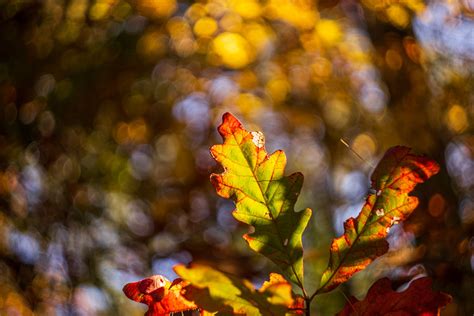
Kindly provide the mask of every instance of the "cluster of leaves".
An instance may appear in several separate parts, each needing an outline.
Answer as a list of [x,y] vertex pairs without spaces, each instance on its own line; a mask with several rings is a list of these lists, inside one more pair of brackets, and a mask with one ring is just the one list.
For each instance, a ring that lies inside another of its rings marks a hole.
[[[389,144],[406,144],[444,163],[444,171],[423,188],[423,202],[387,255],[366,271],[368,278],[352,278],[350,287],[356,297],[380,275],[392,270],[394,277],[404,278],[404,268],[418,263],[432,271],[440,285],[456,299],[449,310],[469,316],[474,309],[470,240],[474,226],[474,153],[472,104],[474,52],[465,36],[472,28],[473,7],[468,1],[426,0],[379,1],[287,0],[93,0],[12,0],[0,2],[0,236],[0,303],[8,313],[51,315],[59,312],[79,314],[133,314],[142,307],[121,298],[123,283],[157,273],[173,278],[167,267],[178,262],[210,262],[235,274],[264,281],[271,262],[262,256],[254,256],[240,241],[246,227],[235,223],[228,209],[232,202],[218,198],[208,180],[213,163],[208,154],[217,117],[227,110],[265,130],[268,148],[284,147],[290,163],[288,169],[302,171],[306,182],[297,201],[315,211],[305,234],[305,274],[319,276],[325,266],[335,222],[342,229],[341,213],[354,209],[365,193],[368,165],[362,165],[337,143],[339,138],[347,139],[353,149],[373,165]],[[314,310],[323,315],[333,314],[343,306],[344,297],[335,291],[320,299]],[[306,278],[305,288],[315,289],[320,278]]]
[[[310,303],[316,295],[328,292],[350,279],[356,273],[364,269],[373,261],[388,251],[387,235],[390,227],[406,219],[418,205],[418,198],[408,195],[415,187],[439,171],[437,163],[429,158],[412,154],[409,148],[399,146],[389,149],[372,174],[371,181],[373,192],[368,195],[360,213],[356,218],[349,218],[344,224],[344,234],[332,242],[328,267],[322,275],[319,288],[312,294],[307,293],[304,283],[302,236],[311,216],[311,209],[295,212],[294,207],[303,183],[303,175],[299,172],[285,177],[286,155],[280,150],[268,155],[264,147],[265,141],[262,132],[248,132],[232,114],[226,113],[218,130],[225,143],[211,147],[211,155],[224,169],[224,173],[211,175],[211,181],[221,197],[232,199],[237,207],[232,214],[237,220],[253,227],[252,232],[243,236],[251,249],[267,257],[279,267],[283,275],[273,273],[258,291],[250,282],[203,265],[178,265],[173,269],[181,278],[170,282],[160,275],[125,285],[124,292],[130,299],[149,305],[148,315],[161,315],[192,310],[198,310],[202,316],[208,313],[258,315],[310,314]],[[451,300],[449,295],[431,290],[431,280],[427,278],[415,279],[403,293],[393,292],[389,279],[381,279],[374,284],[363,301],[351,298],[339,315],[373,315],[375,311],[382,314],[434,315]],[[301,289],[301,294],[295,294],[288,279]]]

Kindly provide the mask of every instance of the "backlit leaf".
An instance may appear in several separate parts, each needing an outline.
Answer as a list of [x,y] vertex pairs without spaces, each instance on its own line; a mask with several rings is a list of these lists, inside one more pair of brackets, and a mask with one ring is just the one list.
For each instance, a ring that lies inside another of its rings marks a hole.
[[124,286],[123,291],[127,297],[134,301],[146,304],[149,308],[145,315],[150,316],[155,316],[168,315],[169,313],[180,312],[191,310],[197,310],[198,308],[195,304],[185,299],[181,294],[182,289],[188,284],[180,279],[176,279],[172,283],[164,277],[160,275],[155,275],[137,282],[129,283]]
[[387,278],[380,279],[371,286],[364,300],[359,301],[352,296],[342,311],[338,313],[338,316],[349,316],[353,315],[362,316],[382,315],[403,316],[419,315],[428,316],[434,316],[439,315],[439,309],[445,306],[451,302],[451,297],[445,293],[432,291],[432,282],[430,278],[424,277],[412,281],[407,289],[402,292],[396,292],[392,290],[391,281]]
[[211,153],[215,160],[224,167],[225,173],[211,175],[211,180],[218,194],[223,197],[233,199],[237,206],[232,215],[239,221],[251,225],[256,229],[253,233],[244,235],[244,238],[252,249],[268,257],[281,268],[283,272],[290,280],[303,287],[303,253],[301,237],[311,215],[311,210],[307,209],[301,212],[294,212],[294,205],[300,192],[304,176],[300,173],[295,173],[289,176],[284,176],[286,157],[283,151],[279,150],[268,156],[264,146],[264,138],[261,132],[249,132],[244,129],[239,121],[229,113],[223,115],[223,122],[218,129],[225,143],[216,145],[211,148]]
[[385,239],[391,226],[406,219],[418,205],[418,198],[408,195],[418,183],[422,183],[430,177],[438,172],[439,168],[436,162],[424,156],[418,156],[411,153],[409,148],[398,146],[388,150],[376,168],[371,178],[372,187],[375,193],[369,194],[363,207],[357,218],[349,218],[344,224],[344,234],[340,237],[333,240],[330,250],[330,257],[328,266],[322,276],[320,288],[317,293],[329,292],[340,284],[345,282],[355,273],[362,270],[374,260],[388,251],[388,243]]
[[296,296],[292,293],[291,284],[287,281],[281,275],[273,273],[270,276],[270,280],[265,282],[259,290],[256,290],[252,284],[248,281],[219,271],[207,266],[195,264],[189,267],[182,265],[175,266],[175,270],[178,275],[190,283],[186,289],[184,295],[186,298],[205,310],[211,312],[217,312],[221,315],[272,315],[301,314],[304,308],[304,301],[301,297]]

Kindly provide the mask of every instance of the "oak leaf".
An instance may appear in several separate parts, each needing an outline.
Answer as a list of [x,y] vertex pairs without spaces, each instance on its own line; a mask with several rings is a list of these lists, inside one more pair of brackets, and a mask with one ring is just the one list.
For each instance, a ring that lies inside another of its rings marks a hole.
[[387,151],[371,176],[371,182],[374,193],[369,194],[363,207],[357,218],[349,218],[344,224],[344,233],[341,237],[334,239],[331,245],[329,264],[322,276],[317,294],[330,291],[340,284],[345,282],[355,273],[366,268],[371,262],[388,251],[388,245],[386,237],[391,226],[405,220],[413,211],[418,204],[418,198],[408,195],[418,183],[423,182],[440,170],[436,162],[424,156],[414,155],[408,147],[396,146]]
[[229,113],[224,113],[223,122],[217,129],[224,140],[224,144],[214,145],[211,149],[212,157],[225,169],[224,173],[211,175],[211,181],[220,196],[234,200],[236,207],[232,215],[238,220],[254,227],[254,232],[243,236],[253,250],[262,254],[270,259],[282,269],[284,275],[303,289],[303,258],[302,235],[311,215],[310,208],[300,212],[294,212],[294,206],[301,189],[303,181],[303,175],[298,172],[285,177],[286,155],[281,149],[268,156],[264,146],[264,138],[262,132],[248,132],[236,118]]
[[148,316],[164,316],[170,313],[182,312],[192,310],[196,310],[199,308],[193,303],[188,301],[181,295],[181,291],[189,284],[181,279],[177,279],[171,282],[161,275],[155,275],[136,282],[129,283],[124,286],[123,291],[128,298],[137,302],[146,304],[149,308],[145,315]]
[[194,264],[188,267],[182,265],[178,265],[174,267],[176,273],[191,284],[185,288],[183,294],[189,301],[193,301],[199,307],[211,313],[217,312],[220,315],[251,315],[260,316],[302,314],[304,309],[304,302],[303,298],[294,294],[290,283],[279,274],[274,273],[270,274],[270,279],[264,283],[260,289],[256,290],[252,283],[247,280],[216,270],[208,266],[202,265]]
[[451,297],[445,293],[432,291],[432,282],[430,278],[422,277],[411,282],[408,288],[402,292],[393,291],[391,281],[387,278],[381,279],[374,283],[363,300],[359,301],[353,297],[350,298],[344,309],[337,314],[339,316],[370,316],[377,315],[400,316],[434,316],[439,315],[439,309],[445,306],[451,302]]

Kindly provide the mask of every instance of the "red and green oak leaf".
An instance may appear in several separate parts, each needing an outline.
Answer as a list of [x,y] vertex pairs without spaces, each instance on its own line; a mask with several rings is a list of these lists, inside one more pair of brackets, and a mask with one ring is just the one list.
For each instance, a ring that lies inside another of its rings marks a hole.
[[341,316],[371,316],[376,315],[399,316],[434,316],[439,315],[439,310],[451,302],[451,297],[445,293],[432,291],[432,280],[426,277],[422,277],[411,282],[406,290],[399,292],[393,291],[391,281],[387,278],[380,279],[372,285],[364,299],[361,302],[354,297],[350,297],[348,302],[343,309],[336,315]]
[[436,162],[426,157],[412,154],[410,148],[399,146],[389,148],[371,176],[371,182],[374,193],[369,194],[363,207],[357,218],[349,218],[344,224],[344,234],[340,237],[334,239],[331,245],[329,264],[322,276],[319,289],[316,294],[328,292],[345,282],[355,273],[364,269],[374,260],[388,251],[388,245],[386,237],[391,226],[406,219],[411,214],[418,204],[418,198],[408,195],[418,183],[422,183],[440,170]]
[[294,294],[290,283],[278,274],[272,273],[269,280],[265,282],[259,290],[256,290],[252,284],[247,280],[216,270],[208,266],[202,265],[194,264],[188,267],[182,265],[178,265],[174,268],[176,273],[190,284],[185,290],[183,294],[189,301],[193,301],[199,307],[211,313],[218,313],[218,315],[260,315],[265,316],[288,315],[293,315],[302,314],[304,309],[304,302],[303,298]]
[[303,258],[302,235],[311,215],[310,208],[300,212],[294,212],[294,206],[301,189],[303,181],[303,175],[298,172],[285,177],[286,156],[284,152],[279,150],[270,155],[265,151],[263,133],[259,132],[248,132],[236,118],[229,113],[224,113],[223,122],[217,129],[224,140],[223,144],[215,145],[210,149],[213,157],[224,169],[224,173],[211,175],[211,181],[219,196],[234,200],[236,207],[232,215],[238,220],[254,227],[254,233],[243,235],[245,239],[253,250],[266,256],[281,268],[284,275],[303,289]]
[[128,298],[137,302],[148,305],[149,308],[145,315],[148,316],[166,316],[171,313],[182,312],[192,310],[197,310],[198,308],[195,304],[185,299],[181,294],[182,289],[187,286],[187,282],[180,279],[176,279],[172,283],[164,277],[160,275],[154,275],[140,281],[129,283],[124,286],[123,291]]

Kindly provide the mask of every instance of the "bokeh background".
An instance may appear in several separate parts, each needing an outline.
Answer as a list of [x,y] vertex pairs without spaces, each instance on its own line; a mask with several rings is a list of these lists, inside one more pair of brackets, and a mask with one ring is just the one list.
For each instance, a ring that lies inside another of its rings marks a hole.
[[[369,188],[369,174],[386,149],[400,143],[435,158],[442,166],[439,174],[415,190],[422,201],[410,220],[390,230],[391,251],[333,293],[318,297],[313,305],[317,315],[331,315],[340,310],[350,294],[361,298],[375,279],[388,275],[400,285],[419,273],[432,276],[436,288],[451,294],[454,300],[442,315],[472,315],[474,311],[473,242],[474,220],[474,1],[470,0],[360,0],[204,0],[200,2],[165,0],[0,0],[0,315],[141,315],[146,308],[125,298],[121,291],[124,284],[156,273],[174,279],[173,264],[198,261],[247,278],[258,286],[275,268],[269,261],[249,251],[241,237],[248,229],[231,218],[232,203],[217,197],[209,182],[209,173],[220,171],[209,155],[209,146],[222,140],[215,131],[223,113],[229,110],[251,129],[265,132],[267,150],[285,149],[288,157],[288,172],[302,171],[306,181],[297,208],[311,207],[315,212],[304,237],[307,286],[314,290],[327,263],[330,240],[342,232],[344,219],[357,215]],[[339,141],[342,137],[364,159],[359,159]]]

